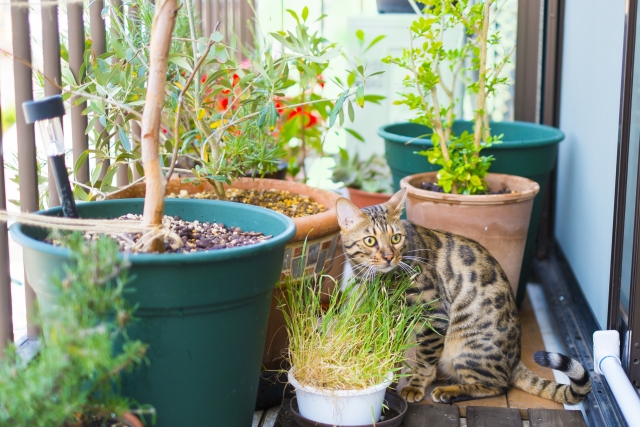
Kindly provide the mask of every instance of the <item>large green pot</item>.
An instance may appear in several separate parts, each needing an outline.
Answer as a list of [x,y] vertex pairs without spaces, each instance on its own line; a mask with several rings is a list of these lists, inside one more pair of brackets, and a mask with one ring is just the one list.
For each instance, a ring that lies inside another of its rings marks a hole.
[[[271,210],[238,203],[184,199],[167,199],[164,213],[187,220],[218,222],[274,236],[265,242],[245,247],[187,254],[135,254],[130,256],[130,288],[136,291],[129,294],[130,303],[138,306],[136,317],[140,318],[128,330],[129,336],[149,344],[148,362],[122,378],[123,394],[142,404],[149,404],[156,408],[158,427],[197,426],[250,426],[252,422],[272,292],[280,277],[285,245],[295,234],[295,226],[292,220]],[[15,224],[11,229],[12,237],[23,246],[27,279],[36,292],[42,308],[55,303],[55,292],[50,283],[51,275],[60,273],[63,265],[69,260],[70,251],[41,242],[46,233],[41,229]],[[78,204],[79,215],[86,218],[114,218],[127,213],[142,213],[143,199],[129,199]],[[39,213],[46,215],[62,215],[59,207]]]
[[[564,139],[564,133],[556,128],[537,124],[517,121],[513,122],[492,122],[490,125],[493,136],[503,134],[502,143],[482,151],[486,155],[493,155],[495,159],[491,167],[491,172],[515,175],[528,178],[537,182],[541,188],[534,201],[516,299],[519,305],[524,298],[536,239],[539,227],[543,201],[545,196],[549,175],[556,162],[559,142]],[[386,125],[380,128],[378,133],[385,141],[386,158],[392,172],[395,191],[400,190],[400,180],[408,175],[439,170],[439,166],[430,164],[425,157],[413,153],[433,147],[429,137],[432,132],[428,127],[414,123],[404,122]],[[472,132],[472,121],[455,121],[453,128],[454,135],[466,131]]]

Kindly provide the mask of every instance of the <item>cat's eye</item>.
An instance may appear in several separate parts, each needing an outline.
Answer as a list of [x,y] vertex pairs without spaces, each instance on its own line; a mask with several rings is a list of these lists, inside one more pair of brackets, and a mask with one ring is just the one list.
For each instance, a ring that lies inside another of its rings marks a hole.
[[375,245],[376,244],[376,240],[374,237],[370,236],[363,238],[363,240],[365,245],[371,247]]
[[398,244],[401,240],[401,234],[394,234],[391,238],[391,242],[394,244]]

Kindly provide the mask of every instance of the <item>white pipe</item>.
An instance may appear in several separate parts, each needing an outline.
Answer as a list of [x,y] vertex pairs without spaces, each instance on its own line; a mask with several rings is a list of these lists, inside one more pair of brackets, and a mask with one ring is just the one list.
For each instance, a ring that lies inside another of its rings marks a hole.
[[619,333],[614,330],[608,330],[604,331],[596,331],[593,336],[594,346],[594,366],[595,372],[604,376],[629,427],[640,427],[640,399],[634,387],[630,382],[623,368],[619,357],[620,353],[620,346]]

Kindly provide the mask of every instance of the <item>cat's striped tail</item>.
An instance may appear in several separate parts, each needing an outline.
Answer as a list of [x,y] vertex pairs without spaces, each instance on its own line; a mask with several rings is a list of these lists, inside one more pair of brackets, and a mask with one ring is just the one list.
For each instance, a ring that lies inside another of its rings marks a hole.
[[542,351],[539,351],[534,354],[534,361],[541,366],[546,367],[560,371],[566,374],[570,380],[570,385],[565,385],[544,379],[535,374],[531,371],[520,361],[513,373],[512,384],[516,387],[526,392],[564,404],[576,404],[582,401],[591,390],[591,382],[589,378],[588,373],[579,362],[566,356],[561,354]]

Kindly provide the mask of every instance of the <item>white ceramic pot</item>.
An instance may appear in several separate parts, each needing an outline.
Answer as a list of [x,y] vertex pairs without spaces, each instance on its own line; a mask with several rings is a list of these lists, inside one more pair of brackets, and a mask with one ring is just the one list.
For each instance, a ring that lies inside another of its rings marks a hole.
[[296,397],[300,414],[307,419],[324,424],[344,426],[357,426],[373,424],[378,421],[381,415],[383,402],[386,390],[392,382],[391,373],[383,383],[361,390],[336,390],[320,389],[301,385],[294,377],[292,368],[288,374],[289,383],[295,387]]

